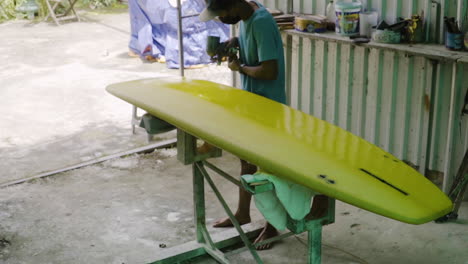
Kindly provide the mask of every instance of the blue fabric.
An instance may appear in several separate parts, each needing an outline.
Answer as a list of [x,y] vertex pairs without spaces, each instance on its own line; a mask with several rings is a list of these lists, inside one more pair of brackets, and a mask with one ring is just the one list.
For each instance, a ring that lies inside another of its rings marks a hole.
[[[168,68],[179,68],[179,53],[178,49],[179,45],[177,31],[178,24],[177,15],[177,9],[170,5],[167,0],[129,0],[129,6],[131,30],[131,36],[129,44],[129,48],[142,56],[151,55],[156,58],[165,56]],[[200,22],[197,16],[187,18],[183,18],[184,65],[187,66],[210,63],[210,59],[206,52],[206,42],[208,36],[219,36],[221,41],[226,41],[229,37],[229,26],[221,23],[212,21],[208,22]],[[188,0],[182,2],[182,16],[201,13],[205,6],[204,0]]]
[[259,7],[248,20],[240,22],[239,34],[240,54],[241,62],[249,66],[258,66],[262,62],[270,60],[277,60],[278,66],[278,78],[275,80],[259,80],[243,74],[241,74],[242,88],[245,90],[268,98],[284,104],[286,103],[285,86],[285,65],[282,39],[277,25],[271,14],[260,4],[256,2]]
[[[153,55],[155,58],[165,54],[166,38],[166,31],[164,27],[164,19],[165,9],[171,7],[167,1],[135,0],[128,0],[129,8],[131,32],[129,47],[132,51],[142,55]],[[148,52],[144,52],[149,45],[152,49]],[[157,2],[160,5],[156,5]]]

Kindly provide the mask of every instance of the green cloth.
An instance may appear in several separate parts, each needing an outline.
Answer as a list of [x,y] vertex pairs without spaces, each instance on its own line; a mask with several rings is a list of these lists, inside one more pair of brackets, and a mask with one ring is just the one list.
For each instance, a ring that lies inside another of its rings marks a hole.
[[271,182],[274,186],[273,190],[260,193],[255,193],[254,197],[256,206],[268,222],[274,226],[277,230],[283,230],[286,228],[287,218],[288,214],[293,220],[301,220],[309,213],[312,198],[316,193],[305,187],[263,172],[260,172],[253,175],[243,175],[241,178],[241,182],[248,191],[255,192],[251,185],[253,183]]
[[283,45],[280,33],[277,25],[271,14],[259,3],[256,0],[255,2],[259,7],[248,20],[240,22],[239,33],[240,57],[241,62],[248,66],[258,66],[262,62],[272,60],[276,60],[278,65],[278,75],[276,80],[264,80],[256,79],[247,75],[241,74],[242,89],[265,97],[280,103],[286,104],[285,86],[285,67]]

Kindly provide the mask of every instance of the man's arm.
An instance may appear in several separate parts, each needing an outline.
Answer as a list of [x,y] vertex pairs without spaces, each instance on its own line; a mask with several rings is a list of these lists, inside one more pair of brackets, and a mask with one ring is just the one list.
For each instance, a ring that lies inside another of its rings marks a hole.
[[276,80],[278,76],[278,65],[277,60],[270,60],[262,62],[259,66],[241,66],[239,61],[240,60],[236,59],[229,62],[229,68],[234,71],[238,71],[243,74],[247,75],[256,79],[265,80]]

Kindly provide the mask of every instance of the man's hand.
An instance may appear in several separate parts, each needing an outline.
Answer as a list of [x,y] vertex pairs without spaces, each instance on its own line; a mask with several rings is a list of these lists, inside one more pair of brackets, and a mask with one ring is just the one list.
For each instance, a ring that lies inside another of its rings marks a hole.
[[232,71],[240,71],[240,64],[241,66],[239,59],[235,58],[231,59],[230,57],[229,61],[228,66]]
[[239,42],[238,37],[234,37],[232,38],[227,41],[227,46],[226,44],[227,49],[234,48],[238,48],[239,46]]

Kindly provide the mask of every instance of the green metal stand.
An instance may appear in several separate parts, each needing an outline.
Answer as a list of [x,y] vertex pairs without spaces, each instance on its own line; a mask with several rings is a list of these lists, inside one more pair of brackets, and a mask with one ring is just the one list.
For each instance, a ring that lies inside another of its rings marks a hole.
[[[321,218],[313,219],[309,219],[307,215],[304,219],[298,220],[291,219],[288,215],[287,224],[287,228],[292,232],[284,235],[288,235],[300,234],[304,232],[308,232],[308,246],[309,244],[308,253],[308,264],[321,264],[322,230],[322,226],[334,223],[335,217],[335,200],[328,197],[328,209],[326,214]],[[249,190],[253,195],[258,194],[264,192],[271,191],[274,189],[274,185],[269,182],[253,182],[249,189]],[[271,241],[265,241],[268,243]]]
[[[241,182],[205,160],[208,158],[222,156],[221,149],[216,149],[209,153],[201,155],[197,154],[196,149],[196,138],[178,129],[177,134],[178,148],[178,152],[177,156],[179,161],[186,165],[192,164],[193,184],[194,216],[196,231],[196,242],[191,242],[180,246],[168,251],[161,259],[151,263],[156,264],[182,263],[203,255],[209,255],[218,262],[225,264],[229,263],[225,255],[222,250],[237,244],[241,242],[245,247],[229,252],[233,254],[246,250],[249,250],[256,263],[263,263],[256,250],[256,247],[265,244],[307,231],[309,232],[309,258],[308,263],[313,264],[321,264],[321,248],[322,226],[334,222],[335,203],[333,199],[329,199],[329,209],[327,214],[324,218],[310,220],[306,219],[299,221],[288,219],[288,228],[291,232],[254,244],[250,242],[251,238],[255,237],[260,233],[261,229],[249,230],[243,230],[221,194],[207,172],[205,166],[235,184],[241,187]],[[223,240],[211,237],[206,227],[204,187],[206,181],[217,197],[237,231],[237,235],[223,233],[219,235],[225,236]],[[271,190],[273,187],[271,183],[262,184],[256,185],[254,189],[256,193]]]

